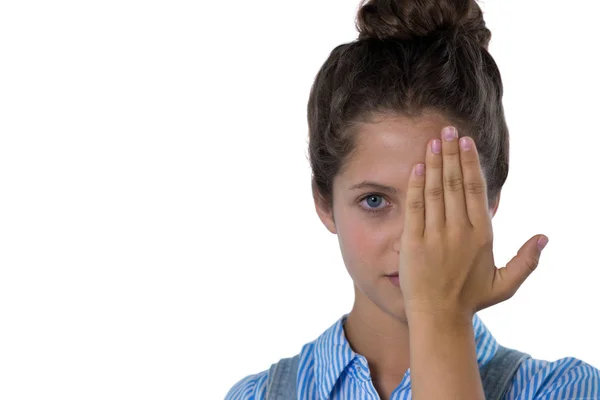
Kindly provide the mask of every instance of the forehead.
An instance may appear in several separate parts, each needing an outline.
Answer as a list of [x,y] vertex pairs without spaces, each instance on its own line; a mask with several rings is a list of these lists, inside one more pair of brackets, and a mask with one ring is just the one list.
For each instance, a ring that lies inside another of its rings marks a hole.
[[431,138],[440,137],[442,128],[453,123],[440,115],[431,113],[416,117],[410,117],[399,115],[377,116],[367,123],[361,123],[356,127],[355,150],[345,170],[350,175],[369,175],[376,174],[385,179],[384,172],[390,169],[394,172],[400,172],[409,173],[414,163],[425,161],[425,154],[427,143]]

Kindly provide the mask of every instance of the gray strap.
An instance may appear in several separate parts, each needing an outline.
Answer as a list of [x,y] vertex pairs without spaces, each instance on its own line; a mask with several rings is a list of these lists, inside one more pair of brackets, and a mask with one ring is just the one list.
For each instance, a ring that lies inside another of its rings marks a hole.
[[294,357],[282,359],[277,363],[273,364],[270,368],[268,375],[267,381],[266,400],[297,400],[297,373],[299,361],[299,355],[294,356]]
[[531,355],[499,345],[497,352],[494,356],[481,370],[481,378],[486,400],[501,400],[512,386],[512,380],[520,365],[526,359],[531,358]]

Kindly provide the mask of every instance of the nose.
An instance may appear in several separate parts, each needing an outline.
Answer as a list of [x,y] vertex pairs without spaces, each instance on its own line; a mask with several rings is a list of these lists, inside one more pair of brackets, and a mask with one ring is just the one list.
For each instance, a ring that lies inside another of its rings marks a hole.
[[393,250],[398,253],[400,252],[400,248],[403,231],[403,229],[399,232],[394,234],[397,235],[394,237],[393,246]]

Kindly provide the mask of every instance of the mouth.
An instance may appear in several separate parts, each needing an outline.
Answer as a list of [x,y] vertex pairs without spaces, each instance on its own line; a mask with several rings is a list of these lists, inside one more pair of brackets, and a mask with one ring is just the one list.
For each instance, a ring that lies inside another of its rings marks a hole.
[[394,273],[386,275],[386,276],[393,286],[398,287],[400,287],[399,278],[399,273],[397,272],[395,273]]

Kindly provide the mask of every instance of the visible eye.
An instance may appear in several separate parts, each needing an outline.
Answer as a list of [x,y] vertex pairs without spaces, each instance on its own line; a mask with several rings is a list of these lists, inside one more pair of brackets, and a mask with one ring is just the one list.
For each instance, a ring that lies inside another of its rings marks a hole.
[[[378,213],[383,211],[388,207],[374,208],[370,207],[377,207],[383,202],[380,200],[386,201],[383,195],[377,194],[368,194],[360,200],[361,206],[365,211],[372,213]],[[366,202],[367,206],[362,205],[363,202]]]

